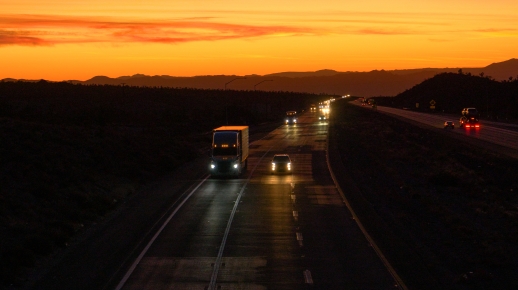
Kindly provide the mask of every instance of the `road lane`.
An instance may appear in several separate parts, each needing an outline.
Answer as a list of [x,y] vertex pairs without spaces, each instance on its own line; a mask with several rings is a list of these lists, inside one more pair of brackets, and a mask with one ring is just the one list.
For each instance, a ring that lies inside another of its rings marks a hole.
[[[318,122],[315,115],[306,113],[297,125],[283,125],[264,138],[251,144],[248,174],[241,179],[210,179],[204,182],[167,225],[125,283],[123,289],[208,289],[212,275],[216,273],[214,285],[217,289],[302,289],[306,287],[333,289],[394,289],[394,280],[367,241],[341,199],[327,169],[326,158],[326,145],[327,123]],[[270,175],[271,157],[277,153],[290,153],[294,169],[293,174]],[[219,260],[218,258],[223,240],[225,243]],[[231,227],[226,229],[233,212]],[[220,265],[216,272],[213,268]]]
[[[456,134],[460,134],[496,144],[513,149],[518,149],[518,131],[514,130],[505,129],[495,125],[495,122],[487,122],[481,121],[481,128],[477,129],[469,129],[459,128],[458,120],[452,120],[455,122],[456,128],[450,131]],[[440,115],[418,112],[387,107],[383,107],[377,106],[378,111],[396,115],[406,118],[413,121],[429,125],[438,128],[443,128],[444,121],[452,119]]]

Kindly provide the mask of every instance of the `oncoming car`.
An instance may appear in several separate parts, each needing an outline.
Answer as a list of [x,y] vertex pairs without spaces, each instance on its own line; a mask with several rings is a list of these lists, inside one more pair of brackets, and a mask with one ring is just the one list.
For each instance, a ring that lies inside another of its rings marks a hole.
[[271,164],[271,174],[278,173],[292,173],[292,165],[291,160],[288,154],[275,154],[273,158]]

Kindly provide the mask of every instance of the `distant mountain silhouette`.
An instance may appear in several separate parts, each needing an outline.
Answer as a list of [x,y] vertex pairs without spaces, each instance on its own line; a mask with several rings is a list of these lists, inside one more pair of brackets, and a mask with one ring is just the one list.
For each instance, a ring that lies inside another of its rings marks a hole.
[[[478,75],[483,72],[484,74],[492,77],[496,80],[508,80],[509,77],[518,78],[518,59],[514,58],[503,62],[494,63],[489,65],[482,69],[476,69],[471,73]],[[466,70],[467,73],[471,70]]]
[[339,72],[327,69],[313,72],[285,72],[269,74],[261,76],[257,75],[238,76],[234,75],[217,75],[186,77],[176,77],[164,75],[151,76],[139,74],[114,78],[103,76],[97,76],[85,81],[68,81],[72,83],[138,86],[208,89],[249,90],[303,92],[323,94],[343,95],[347,94],[364,97],[381,96],[394,96],[438,74],[445,73],[456,73],[460,70],[467,74],[489,76],[493,79],[500,81],[518,77],[518,59],[514,59],[492,64],[482,68],[430,68],[395,70],[376,70],[369,72]]
[[331,76],[341,73],[334,70],[324,69],[326,70],[321,70],[313,72],[286,72],[276,73],[264,75],[266,77],[274,77],[272,76],[281,77],[286,77],[297,78],[301,77],[322,76]]

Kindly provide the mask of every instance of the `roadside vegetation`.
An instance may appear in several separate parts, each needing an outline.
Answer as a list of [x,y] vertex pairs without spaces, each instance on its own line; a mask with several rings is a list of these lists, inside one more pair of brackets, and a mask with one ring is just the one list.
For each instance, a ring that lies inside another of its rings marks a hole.
[[[395,265],[402,265],[400,269],[403,279],[407,278],[415,289],[431,289],[419,276],[409,277],[408,273],[412,273],[412,268],[424,267],[426,274],[432,276],[440,289],[518,289],[518,279],[515,274],[518,269],[518,218],[518,160],[501,155],[497,152],[487,151],[450,137],[447,131],[439,129],[425,129],[367,108],[339,101],[333,108],[332,116],[334,124],[332,133],[338,147],[344,168],[358,188],[357,196],[351,196],[351,200],[361,200],[358,214],[371,228],[367,229],[375,238],[382,249]],[[390,235],[402,241],[408,248],[404,249],[390,248],[388,235],[381,234],[380,223],[370,223],[375,214],[387,227]],[[418,261],[409,265],[402,260]]]
[[227,124],[249,125],[253,127],[266,122],[280,122],[285,111],[307,107],[316,100],[316,95],[284,92],[238,91],[134,87],[103,85],[79,85],[41,81],[37,82],[0,82],[0,237],[0,286],[23,284],[24,274],[41,260],[68,246],[71,239],[102,219],[143,185],[172,171],[180,165],[205,153],[209,146],[211,129]]

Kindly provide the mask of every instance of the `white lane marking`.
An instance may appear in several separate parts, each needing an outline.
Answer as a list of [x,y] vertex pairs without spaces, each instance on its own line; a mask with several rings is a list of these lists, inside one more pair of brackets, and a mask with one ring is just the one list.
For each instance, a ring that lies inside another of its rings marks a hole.
[[303,240],[302,233],[297,232],[296,235],[298,243],[300,247],[303,247]]
[[237,209],[237,207],[243,194],[244,190],[249,183],[252,176],[257,167],[260,163],[262,159],[266,156],[273,147],[270,147],[263,155],[256,164],[253,169],[240,191],[231,213],[230,217],[227,224],[223,238],[221,243],[216,261],[214,265],[213,271],[208,289],[208,290],[212,290],[216,289],[216,283],[217,277],[221,263],[221,261],[226,242],[230,229],[233,219]]
[[306,285],[307,284],[313,284],[313,280],[311,274],[311,272],[309,270],[305,270],[303,273]]
[[123,278],[119,283],[115,289],[119,290],[122,288],[129,278],[148,250],[165,227],[170,221],[177,212],[194,193],[208,178],[207,176],[191,191],[175,209],[159,229],[145,247],[134,262]]
[[296,221],[298,218],[298,211],[293,211],[293,216]]
[[295,195],[291,195],[292,202],[295,203],[296,200],[296,196]]

